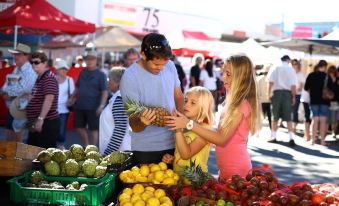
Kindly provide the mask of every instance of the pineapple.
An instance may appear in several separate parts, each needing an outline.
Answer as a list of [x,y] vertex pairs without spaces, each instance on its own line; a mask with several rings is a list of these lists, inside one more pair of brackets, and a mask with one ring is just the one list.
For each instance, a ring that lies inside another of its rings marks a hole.
[[210,179],[211,179],[211,176],[207,173],[203,172],[203,171],[200,165],[196,165],[195,160],[194,161],[190,160],[190,166],[183,166],[180,172],[181,177],[185,178],[185,179],[189,180],[193,187],[197,188],[199,187],[205,182]]
[[[138,102],[128,99],[126,103],[125,104],[125,109],[127,114],[132,120],[136,118],[139,118],[141,115],[145,110],[146,109],[150,109],[154,111],[155,111],[156,119],[150,124],[160,127],[164,127],[165,125],[165,121],[164,116],[168,116],[171,115],[165,108],[157,107],[149,107],[139,102]],[[141,128],[145,125],[137,125]]]

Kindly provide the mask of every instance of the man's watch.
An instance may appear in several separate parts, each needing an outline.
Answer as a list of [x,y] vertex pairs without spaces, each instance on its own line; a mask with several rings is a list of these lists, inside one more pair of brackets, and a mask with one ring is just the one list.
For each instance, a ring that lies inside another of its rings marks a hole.
[[189,121],[186,125],[186,129],[188,130],[192,130],[193,128],[193,120],[189,120]]

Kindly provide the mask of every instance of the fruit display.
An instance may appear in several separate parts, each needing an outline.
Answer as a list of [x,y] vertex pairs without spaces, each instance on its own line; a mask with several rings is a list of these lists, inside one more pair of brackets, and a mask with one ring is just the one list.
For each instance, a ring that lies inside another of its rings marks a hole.
[[118,197],[119,204],[122,206],[161,206],[173,206],[173,203],[171,199],[166,195],[166,191],[162,189],[157,189],[153,187],[149,186],[144,187],[142,184],[136,184],[131,188],[126,187]]
[[[237,206],[281,206],[285,205],[292,206],[323,206],[330,205],[332,206],[339,205],[339,187],[333,184],[313,185],[313,186],[308,183],[296,183],[290,186],[281,184],[275,176],[272,170],[267,167],[260,168],[251,170],[245,177],[235,174],[231,178],[227,179],[216,180],[212,178],[204,182],[201,186],[187,185],[181,185],[175,188],[170,188],[169,194],[176,203],[182,196],[197,197],[203,199],[213,200],[212,205],[217,205],[218,200],[220,204],[230,202]],[[210,201],[207,205],[211,205]],[[194,204],[196,205],[197,200]]]
[[36,188],[42,188],[57,189],[76,190],[84,190],[88,185],[84,183],[82,184],[76,181],[74,181],[68,184],[63,184],[57,181],[50,182],[46,181],[40,171],[34,171],[30,176],[29,180],[31,180],[22,186],[25,186],[23,187]]
[[83,177],[89,177],[100,178],[106,174],[107,166],[119,163],[123,163],[128,157],[127,153],[119,152],[112,152],[111,154],[104,157],[100,154],[98,148],[93,145],[88,145],[85,149],[80,145],[74,144],[67,150],[62,150],[55,148],[49,148],[40,152],[37,157],[38,161],[43,164],[43,167],[46,174],[52,176],[60,176]]
[[140,167],[136,166],[132,167],[130,170],[126,170],[120,173],[119,176],[120,180],[124,183],[144,183],[163,184],[169,186],[173,185],[177,185],[180,178],[178,174],[173,171],[172,169],[168,169],[166,164],[163,162],[161,162],[157,164],[141,165]]
[[[151,107],[139,102],[134,101],[130,99],[124,104],[127,115],[130,117],[130,121],[132,120],[133,122],[133,117],[135,118],[139,118],[143,112],[147,109],[153,110],[155,113],[156,119],[150,124],[160,127],[164,127],[165,125],[165,121],[164,116],[168,116],[171,115],[165,108],[157,107]],[[145,127],[146,126],[139,121],[139,124],[138,122],[135,124],[138,129],[136,130],[141,131],[142,131]]]

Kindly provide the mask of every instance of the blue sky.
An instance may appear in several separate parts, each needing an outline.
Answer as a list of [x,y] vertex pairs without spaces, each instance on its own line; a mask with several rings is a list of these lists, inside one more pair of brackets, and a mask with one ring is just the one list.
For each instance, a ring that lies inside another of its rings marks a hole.
[[229,28],[249,31],[254,32],[262,33],[265,27],[265,24],[280,23],[284,19],[286,25],[289,27],[295,22],[310,22],[333,21],[339,21],[339,16],[338,7],[339,3],[335,0],[283,0],[285,1],[277,0],[166,0],[114,0],[117,2],[125,3],[144,6],[148,6],[170,11],[199,15],[217,19],[223,22],[225,29]]

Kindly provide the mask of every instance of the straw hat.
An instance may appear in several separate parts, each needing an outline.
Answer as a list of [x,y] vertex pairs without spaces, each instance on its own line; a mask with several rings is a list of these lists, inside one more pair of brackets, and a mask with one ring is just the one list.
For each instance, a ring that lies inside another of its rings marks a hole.
[[9,109],[10,114],[15,118],[13,119],[23,120],[21,119],[26,119],[26,110],[19,110],[19,106],[18,108],[19,102],[19,97],[16,97],[12,102],[10,106],[10,111]]
[[9,52],[13,54],[16,54],[20,53],[29,54],[31,53],[31,48],[27,45],[20,43],[18,43],[16,47],[16,49],[8,49],[8,53]]

